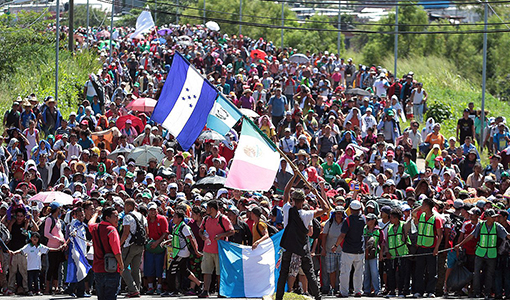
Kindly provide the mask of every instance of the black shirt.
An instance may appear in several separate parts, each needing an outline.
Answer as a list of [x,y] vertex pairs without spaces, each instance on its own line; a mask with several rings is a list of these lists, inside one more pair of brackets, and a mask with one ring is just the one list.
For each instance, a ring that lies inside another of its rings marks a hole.
[[235,224],[233,224],[234,230],[235,232],[233,236],[229,237],[229,241],[232,242],[239,244],[246,245],[251,245],[252,243],[252,234],[248,225],[244,222],[240,220]]
[[460,135],[460,141],[459,139],[460,144],[463,144],[465,139],[467,136],[471,136],[473,139],[473,133],[472,129],[474,125],[474,121],[470,118],[466,119],[462,118],[458,120],[459,131]]
[[11,235],[12,237],[8,244],[9,249],[13,251],[15,251],[21,249],[26,244],[27,240],[27,236],[26,236],[22,233],[22,229],[24,229],[25,225],[24,221],[22,224],[17,224],[16,222],[12,225],[11,230]]
[[342,248],[343,252],[354,254],[363,254],[365,249],[364,248],[364,243],[363,230],[365,226],[365,220],[362,215],[357,215],[351,214],[342,225],[341,232],[346,234],[343,243]]

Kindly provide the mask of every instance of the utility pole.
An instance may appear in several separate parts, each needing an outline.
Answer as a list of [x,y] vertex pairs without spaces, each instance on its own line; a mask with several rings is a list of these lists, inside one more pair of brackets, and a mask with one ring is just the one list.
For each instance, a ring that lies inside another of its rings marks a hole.
[[239,18],[239,23],[240,21],[239,28],[239,36],[241,36],[242,32],[242,1],[244,0],[240,0]]
[[176,20],[176,24],[179,24],[179,17],[180,11],[179,4],[180,6],[179,0],[177,0],[177,6],[176,10],[177,8]]
[[59,20],[60,16],[60,0],[56,0],[56,55],[55,76],[55,89],[54,98],[57,103],[58,103],[58,93],[59,63],[59,40],[60,30],[59,28],[60,24]]
[[487,33],[488,11],[488,5],[487,0],[485,0],[484,5],[484,23],[483,46],[483,54],[482,77],[482,89],[481,112],[481,142],[479,146],[480,148],[480,153],[483,153],[484,138],[485,124],[485,104],[486,82],[486,72],[487,50]]
[[284,2],[282,2],[281,17],[281,27],[282,25],[281,32],[281,48],[283,52],[284,44]]
[[154,22],[157,27],[158,22],[157,24],[157,0],[155,0],[155,5],[154,18]]
[[89,12],[90,8],[89,4],[89,0],[87,0],[87,16],[86,20],[87,32],[86,30],[87,34],[87,45],[88,43],[89,27]]
[[74,0],[69,0],[69,30],[68,44],[68,48],[71,53],[74,52]]
[[114,18],[115,0],[112,0],[111,15],[111,19],[110,36],[110,40],[109,51],[110,49],[109,58],[109,64],[113,63],[112,62],[113,50],[113,30]]
[[394,76],[395,80],[398,80],[397,74],[397,70],[398,50],[398,17],[399,11],[398,0],[397,0],[396,4],[395,21],[395,27],[394,46]]
[[206,20],[206,0],[204,0],[203,11],[203,23],[205,26]]
[[340,59],[341,47],[341,0],[339,0],[338,9],[338,24],[337,41],[337,45],[338,59]]

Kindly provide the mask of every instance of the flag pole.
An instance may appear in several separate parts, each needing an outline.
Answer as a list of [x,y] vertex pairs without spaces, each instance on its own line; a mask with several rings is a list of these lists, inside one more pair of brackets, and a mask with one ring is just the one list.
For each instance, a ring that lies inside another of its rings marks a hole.
[[317,189],[312,185],[311,185],[298,168],[282,150],[262,131],[254,124],[254,122],[242,114],[242,116],[241,120],[247,120],[254,128],[272,147],[276,149],[279,153],[286,161],[291,167],[293,170],[300,178],[304,183],[305,185],[309,187],[312,192],[318,197],[322,198],[327,205],[329,209],[332,209],[330,203],[325,199],[323,199],[321,195]]

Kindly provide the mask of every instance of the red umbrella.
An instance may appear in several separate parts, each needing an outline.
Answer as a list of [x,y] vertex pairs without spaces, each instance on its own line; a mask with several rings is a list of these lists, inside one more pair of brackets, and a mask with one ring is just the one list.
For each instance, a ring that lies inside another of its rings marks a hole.
[[252,59],[260,59],[265,60],[266,56],[266,53],[263,51],[258,49],[254,49],[256,50],[251,51],[251,55],[250,55]]
[[132,125],[138,132],[139,133],[143,132],[145,126],[144,125],[141,119],[135,116],[131,115],[125,115],[120,117],[119,117],[116,122],[116,125],[119,130],[125,128],[125,124],[127,120],[131,120],[132,121]]
[[129,103],[126,107],[127,109],[144,112],[152,112],[158,101],[150,98],[138,98]]

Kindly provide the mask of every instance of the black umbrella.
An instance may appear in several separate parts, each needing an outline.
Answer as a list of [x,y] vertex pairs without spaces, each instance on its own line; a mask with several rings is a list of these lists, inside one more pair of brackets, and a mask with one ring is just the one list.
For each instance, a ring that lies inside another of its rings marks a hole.
[[369,96],[372,94],[368,91],[363,89],[357,88],[354,88],[346,90],[345,94],[353,95],[358,96]]
[[215,190],[219,189],[223,187],[226,181],[226,177],[218,176],[207,176],[197,181],[193,186],[195,188],[210,190]]

